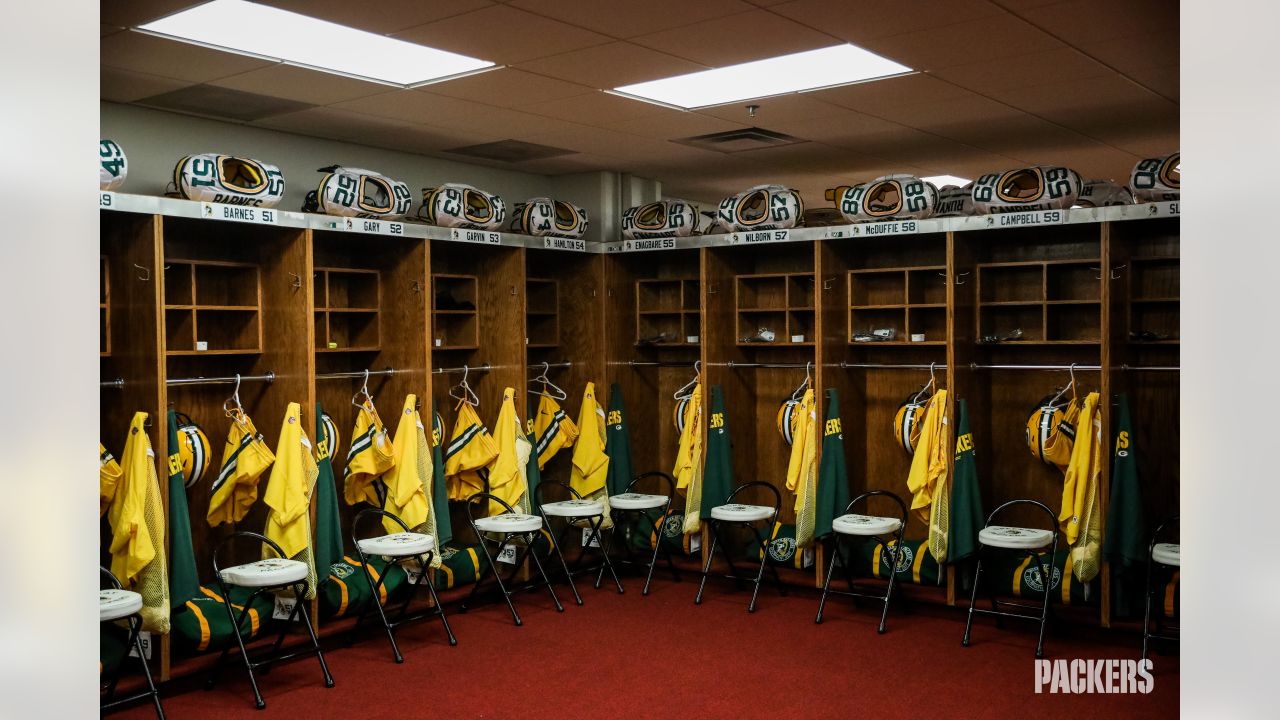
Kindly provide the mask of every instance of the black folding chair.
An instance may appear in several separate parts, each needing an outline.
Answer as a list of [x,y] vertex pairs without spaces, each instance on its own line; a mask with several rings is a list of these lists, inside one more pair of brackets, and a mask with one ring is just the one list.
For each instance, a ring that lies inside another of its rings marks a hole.
[[[432,536],[411,531],[401,518],[392,513],[376,508],[367,508],[357,513],[352,523],[352,538],[366,579],[372,591],[370,600],[359,614],[349,637],[354,638],[366,615],[370,613],[369,605],[374,608],[386,632],[396,663],[403,663],[403,658],[395,638],[394,629],[401,625],[439,615],[451,647],[457,643],[428,572],[435,551],[435,540]],[[396,620],[390,621],[379,599],[391,566],[400,566],[407,571],[406,562],[417,560],[418,573],[396,612]],[[360,538],[359,529],[367,518],[389,518],[403,528],[403,532]],[[408,608],[424,582],[431,596],[432,609],[408,616]],[[388,563],[376,581],[369,566],[369,556],[386,558]]]
[[[508,586],[518,572],[526,557],[531,557],[542,580],[532,586],[545,585],[558,612],[563,612],[564,608],[558,599],[536,552],[532,552],[534,543],[543,528],[543,519],[538,516],[518,513],[505,501],[489,493],[478,493],[467,499],[468,518],[488,562],[487,567],[481,571],[466,600],[459,606],[464,613],[476,598],[483,583],[489,575],[493,576],[517,626],[524,624],[511,598],[512,594],[522,588]],[[497,559],[509,548],[514,552],[515,558],[510,571],[504,580],[497,566]],[[476,517],[477,511],[487,514],[490,500],[499,504],[507,510],[500,515]],[[497,553],[490,552],[490,546],[496,547]],[[500,541],[490,535],[500,536]],[[512,542],[517,539],[523,542]]]
[[[970,645],[971,624],[975,613],[995,616],[998,623],[1000,618],[1007,617],[1039,621],[1039,636],[1035,656],[1042,659],[1045,630],[1053,596],[1051,579],[1058,540],[1058,527],[1056,515],[1044,504],[1034,500],[1022,499],[1007,502],[997,508],[989,515],[984,529],[978,533],[979,545],[970,603],[962,645],[966,647]],[[976,609],[976,599],[980,583],[983,557],[989,548],[1018,551],[1030,557],[1039,566],[1044,590],[1039,616],[999,611],[1000,605],[1028,610],[1037,610],[1036,606],[1031,604],[997,600],[993,590],[990,595],[991,610]],[[1049,530],[1042,529],[991,525],[995,518],[1008,508],[1020,505],[1029,505],[1040,509],[1047,516]],[[1047,546],[1049,551],[1046,557],[1042,552]]]
[[[236,531],[218,543],[213,552],[213,568],[221,593],[226,600],[224,604],[254,695],[257,709],[264,709],[266,704],[259,690],[254,670],[260,667],[268,668],[275,663],[305,655],[316,655],[323,674],[325,688],[332,688],[334,683],[312,624],[305,597],[309,588],[307,563],[286,558],[282,550],[275,542],[261,534],[245,531]],[[278,635],[270,651],[257,660],[250,659],[241,630],[255,600],[264,593],[272,593],[279,590],[293,590],[295,601],[287,618],[281,623]],[[253,539],[273,550],[277,557],[225,568],[220,567],[218,555],[228,543],[239,538]],[[293,622],[299,619],[310,637],[310,646],[290,653],[279,653],[285,637]],[[229,590],[231,586],[251,588],[253,592],[245,601],[237,619],[233,609]],[[229,645],[219,656],[206,683],[206,689],[213,689],[231,649]]]
[[[1170,641],[1176,642],[1180,640],[1180,628],[1173,626],[1165,626],[1162,611],[1156,620],[1156,633],[1151,630],[1151,613],[1153,597],[1159,590],[1160,585],[1153,585],[1153,571],[1156,564],[1167,567],[1180,568],[1180,543],[1163,543],[1159,542],[1162,533],[1168,525],[1180,525],[1180,516],[1174,516],[1159,525],[1151,537],[1149,545],[1143,635],[1143,643],[1141,659],[1146,660],[1150,639]],[[1178,635],[1164,635],[1167,630],[1178,631]]]
[[[676,582],[680,582],[680,575],[668,551],[663,545],[663,523],[667,518],[675,492],[675,480],[667,473],[659,471],[650,471],[635,477],[621,494],[610,496],[610,511],[615,525],[610,535],[610,548],[616,548],[619,537],[623,538],[622,546],[625,550],[627,558],[615,561],[620,564],[639,564],[647,566],[647,573],[642,595],[648,595],[657,558],[662,553]],[[636,555],[630,543],[625,541],[628,523],[634,524],[634,532],[648,535],[652,528],[653,546],[652,554],[646,564],[635,559]],[[666,484],[666,495],[633,492],[637,484],[651,477],[659,478]],[[602,566],[597,577],[596,588],[600,586],[604,570]],[[656,520],[649,512],[660,508],[661,512]]]
[[[105,568],[100,567],[100,573],[107,578],[110,587],[100,590],[100,624],[113,623],[123,620],[128,623],[128,633],[124,648],[124,655],[116,666],[109,670],[104,668],[100,684],[104,687],[99,711],[104,715],[112,709],[149,697],[154,703],[158,718],[164,720],[165,716],[140,638],[142,623],[140,612],[143,606],[142,596],[138,593],[124,589],[116,576]],[[121,676],[131,648],[136,649],[144,674],[146,689],[126,697],[115,698],[115,691]]]
[[[846,508],[845,514],[833,520],[833,553],[822,591],[815,623],[821,624],[827,595],[831,593],[857,598],[861,597],[882,601],[883,607],[878,633],[883,634],[886,630],[887,613],[893,592],[906,524],[908,510],[904,501],[891,491],[877,490],[864,493],[853,499]],[[842,552],[842,540],[846,538],[870,538],[881,547],[882,553],[888,557],[890,570],[886,588],[883,594],[874,594],[855,586],[852,576],[852,564]],[[874,497],[886,497],[891,499],[899,506],[899,518],[853,514],[853,507]],[[837,562],[842,566],[848,591],[831,591],[830,586]],[[887,535],[892,535],[893,541],[887,544],[883,538]]]
[[[731,493],[724,504],[712,508],[708,522],[711,530],[712,539],[702,571],[698,592],[695,598],[695,604],[701,603],[705,585],[717,547],[725,544],[720,535],[721,524],[750,528],[759,545],[761,557],[759,569],[753,581],[753,591],[747,612],[755,612],[760,584],[767,566],[771,572],[780,595],[786,596],[787,592],[776,569],[767,563],[768,551],[768,539],[762,536],[756,523],[761,521],[774,522],[779,514],[781,505],[781,495],[777,488],[763,481],[753,481],[740,486]],[[734,498],[744,491],[754,487],[764,487],[774,496],[773,506],[751,505],[732,502]],[[722,551],[730,571],[726,578],[735,580],[739,585],[747,579],[738,574],[727,546]]]
[[[586,499],[569,485],[561,481],[543,480],[536,489],[539,510],[546,528],[550,531],[552,526],[550,517],[559,517],[564,521],[559,533],[554,536],[553,549],[559,560],[578,606],[584,603],[573,579],[574,575],[588,572],[610,570],[620,595],[625,591],[614,569],[602,535],[601,527],[604,519],[604,503]],[[586,523],[589,530],[587,540],[579,552],[572,569],[565,559],[562,546],[567,533],[572,529],[583,529],[581,523]],[[600,549],[602,556],[601,565],[583,569],[582,564],[586,554],[593,543]],[[570,497],[565,501],[547,502],[545,497],[547,488],[561,487]],[[601,587],[598,580],[595,588]]]

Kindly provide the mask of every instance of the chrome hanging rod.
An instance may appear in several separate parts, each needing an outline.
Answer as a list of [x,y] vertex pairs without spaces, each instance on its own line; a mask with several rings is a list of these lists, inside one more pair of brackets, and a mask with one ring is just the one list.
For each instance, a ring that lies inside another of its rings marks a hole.
[[[339,379],[366,378],[366,371],[355,371],[353,372],[340,372],[321,374],[315,376],[317,380]],[[386,368],[382,370],[371,370],[367,371],[368,377],[383,376],[391,376],[404,371],[391,368]]]
[[569,361],[562,361],[564,362],[552,363],[533,363],[526,366],[527,369],[541,369],[545,366],[550,369],[564,368],[568,368],[572,367],[573,363]]
[[944,370],[948,367],[946,363],[922,364],[903,364],[881,363],[849,363],[842,361],[838,366],[843,369],[883,369]]
[[432,374],[448,374],[468,372],[488,372],[494,367],[487,363],[481,365],[461,367],[446,367],[436,368],[432,370]]
[[[1008,364],[982,364],[974,363],[967,366],[971,369],[1018,370],[1049,371],[1069,371],[1073,369],[1077,371],[1097,371],[1103,369],[1100,365],[1084,365],[1080,364],[1070,365],[1030,365]],[[1113,368],[1122,371],[1157,371],[1180,372],[1180,366],[1142,366],[1120,365]]]
[[121,389],[125,386],[125,382],[123,378],[115,378],[117,379],[106,381],[101,381],[99,385],[103,388]]
[[226,384],[233,385],[238,382],[258,382],[273,383],[276,378],[276,373],[270,371],[261,375],[249,375],[212,377],[170,378],[166,380],[166,386],[211,385],[222,385]]
[[721,362],[706,363],[710,366],[731,368],[729,369],[750,368],[783,369],[804,369],[816,366],[813,362],[799,363],[788,363],[784,362],[766,363],[743,363],[731,361]]
[[687,368],[692,367],[692,363],[688,361],[642,361],[633,360],[625,362],[614,361],[607,363],[611,365],[627,365],[633,367],[678,367]]

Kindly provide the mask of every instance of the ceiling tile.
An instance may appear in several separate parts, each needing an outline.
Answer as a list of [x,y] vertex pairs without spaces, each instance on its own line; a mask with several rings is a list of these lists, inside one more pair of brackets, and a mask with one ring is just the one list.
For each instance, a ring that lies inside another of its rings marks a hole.
[[1066,42],[1075,45],[1116,39],[1158,31],[1178,38],[1179,14],[1177,5],[1166,0],[1127,0],[1121,3],[1110,0],[1073,0],[1065,2],[1017,11],[1018,15]]
[[[585,172],[610,170],[618,168],[623,161],[610,157],[578,153],[573,155],[523,162],[512,168],[525,172],[547,175],[558,175]],[[561,198],[569,200],[573,198]]]
[[450,0],[446,2],[422,2],[418,0],[384,0],[371,7],[367,4],[348,0],[255,0],[265,4],[343,25],[381,34],[390,33],[494,5],[491,0]]
[[641,3],[630,0],[511,0],[511,5],[617,38],[628,38],[751,10],[752,6],[740,0],[650,0]]
[[938,27],[916,30],[888,37],[869,39],[861,44],[868,49],[917,70],[928,71],[979,61],[987,61],[1062,48],[1065,44],[1010,14],[1000,14]]
[[704,70],[705,66],[626,42],[616,42],[518,64],[519,68],[533,72],[579,83],[595,89],[610,89],[625,85]]
[[126,2],[102,2],[98,4],[101,23],[124,27],[134,27],[175,13],[186,8],[202,4],[209,0],[130,0]]
[[975,93],[923,72],[910,75],[825,89],[804,94],[820,101],[882,117],[898,108],[929,104],[940,110],[953,101],[973,97]]
[[1033,86],[1002,91],[996,97],[1029,112],[1092,137],[1115,128],[1156,126],[1166,130],[1170,124],[1176,127],[1178,116],[1178,105],[1158,96],[1146,89],[1117,75],[1045,86]]
[[101,65],[200,83],[234,75],[275,64],[274,62],[221,51],[135,32],[125,32],[102,38],[100,45]]
[[319,105],[324,105],[387,92],[389,86],[283,64],[278,64],[240,74],[219,79],[209,83],[213,85]]
[[582,153],[623,158],[642,157],[682,152],[686,147],[658,140],[650,139],[613,130],[582,126],[575,129],[564,129],[536,134],[522,139],[537,143],[574,150]]
[[184,81],[142,73],[137,73],[112,67],[100,66],[100,99],[116,102],[127,103],[179,89],[190,84]]
[[100,38],[120,32],[124,30],[122,27],[114,25],[102,24],[100,26]]
[[[849,111],[845,108],[821,101],[809,93],[786,95],[700,109],[695,112],[700,114],[772,129],[776,124],[794,121],[817,119],[842,115]],[[748,104],[758,106],[754,118],[750,117],[746,108]]]
[[[498,138],[475,132],[465,132],[412,124],[334,108],[315,108],[299,112],[267,118],[254,124],[264,127],[300,134],[346,141],[364,145],[417,152],[442,150],[448,147],[492,141]],[[341,158],[318,158],[316,163],[341,162]]]
[[715,133],[750,127],[742,122],[734,122],[691,112],[660,108],[664,111],[658,115],[626,120],[608,125],[610,129],[662,140],[675,140],[705,134]]
[[1064,47],[1058,49],[1021,55],[1005,59],[997,65],[987,61],[968,63],[932,71],[932,75],[965,88],[984,94],[999,90],[1035,85],[1046,85],[1108,75],[1114,71],[1074,48]]
[[770,11],[856,44],[860,44],[868,40],[902,34],[910,31],[947,26],[973,19],[1000,15],[1003,11],[995,3],[984,0],[901,0],[885,3],[858,3],[855,9],[850,4],[823,0],[795,0],[771,6]]
[[423,91],[433,94],[470,100],[500,107],[514,107],[579,95],[589,89],[581,85],[511,68],[501,68],[421,87]]
[[692,23],[653,34],[632,38],[631,42],[711,67],[721,67],[840,44],[840,39],[763,10],[759,9],[735,15]]
[[523,111],[582,124],[601,127],[627,120],[658,115],[668,110],[664,107],[596,90],[572,97],[533,103],[518,107]]
[[504,5],[494,5],[476,11],[413,27],[394,33],[397,38],[504,64],[510,64],[611,42],[611,38],[581,28]]
[[515,138],[528,140],[528,135],[565,128],[565,123],[549,118],[496,107],[461,99],[442,96],[419,90],[400,90],[350,101],[332,104],[334,108],[406,122],[480,133],[499,139]]

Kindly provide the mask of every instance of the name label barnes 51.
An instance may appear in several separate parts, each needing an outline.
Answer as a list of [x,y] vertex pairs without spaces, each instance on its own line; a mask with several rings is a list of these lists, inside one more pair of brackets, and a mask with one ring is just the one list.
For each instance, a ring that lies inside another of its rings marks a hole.
[[217,203],[202,202],[202,217],[206,219],[223,220],[258,224],[275,225],[277,221],[277,212],[273,209]]

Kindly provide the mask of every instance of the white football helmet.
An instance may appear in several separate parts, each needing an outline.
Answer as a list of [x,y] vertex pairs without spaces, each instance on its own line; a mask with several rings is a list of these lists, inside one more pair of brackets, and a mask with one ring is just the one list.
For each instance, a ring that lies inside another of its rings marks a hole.
[[829,193],[837,208],[846,221],[851,223],[895,219],[923,219],[932,216],[938,204],[938,190],[932,183],[908,174],[895,174],[880,177],[868,183],[837,188]]
[[790,229],[796,227],[804,213],[803,199],[796,190],[780,185],[759,185],[724,199],[720,204],[717,214],[717,227],[726,227],[731,231]]
[[622,219],[622,231],[624,238],[633,239],[679,237],[686,237],[697,233],[702,218],[696,206],[685,200],[664,200],[630,208],[624,212]]
[[108,139],[101,139],[100,144],[100,190],[108,191],[114,190],[122,185],[126,179],[128,167],[127,158],[125,154],[118,144]]
[[501,197],[486,192],[469,185],[457,183],[446,183],[437,188],[423,188],[423,203],[419,210],[418,217],[433,225],[455,228],[465,228],[494,231],[501,229],[506,217],[505,204]]
[[318,170],[325,173],[316,191],[309,192],[302,208],[302,212],[319,212],[337,216],[382,219],[396,219],[402,217],[409,211],[412,200],[407,184],[367,170],[337,166],[331,166]]
[[1064,167],[1036,166],[999,173],[984,174],[973,183],[972,194],[975,211],[980,214],[1033,211],[1070,208],[1076,201],[1084,184],[1076,171]]
[[933,217],[953,217],[970,216],[974,214],[972,195],[972,182],[961,187],[953,185],[945,186],[939,190],[938,201]]
[[579,238],[584,234],[588,224],[588,216],[585,210],[569,202],[555,200],[545,197],[531,199],[524,203],[516,203],[509,229],[511,232],[539,236],[552,236],[572,238]]
[[1131,175],[1131,186],[1134,196],[1139,200],[1145,202],[1153,202],[1178,200],[1180,196],[1180,152],[1161,157],[1145,159],[1137,163]]
[[192,200],[271,208],[279,203],[285,191],[285,180],[279,168],[253,159],[213,153],[206,153],[182,157],[175,166],[173,182],[180,196]]
[[1105,180],[1091,180],[1084,183],[1076,202],[1076,206],[1088,208],[1093,207],[1101,207],[1133,204],[1133,195],[1127,187]]

